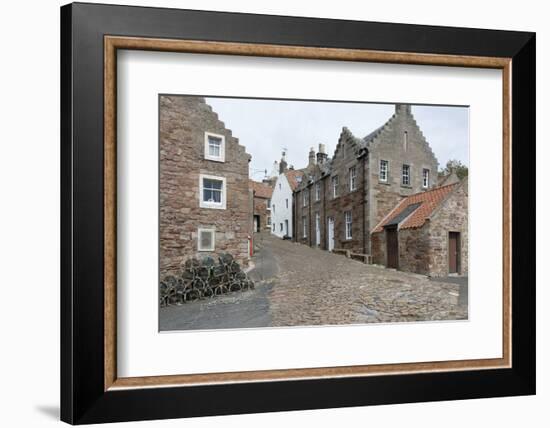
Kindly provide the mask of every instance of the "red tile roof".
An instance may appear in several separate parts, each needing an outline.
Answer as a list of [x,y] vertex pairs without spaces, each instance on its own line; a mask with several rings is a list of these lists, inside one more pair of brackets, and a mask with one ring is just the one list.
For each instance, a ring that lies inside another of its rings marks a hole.
[[298,185],[299,183],[299,179],[303,177],[304,173],[302,170],[289,170],[285,172],[286,176],[292,191],[294,191]]
[[454,183],[449,185],[438,187],[432,190],[423,192],[408,196],[397,204],[391,212],[373,229],[372,233],[383,231],[383,227],[391,221],[395,217],[405,210],[411,205],[420,203],[419,207],[412,212],[398,227],[401,229],[422,227],[432,213],[460,183]]
[[273,189],[272,188],[272,187],[264,183],[253,181],[255,180],[249,180],[249,186],[254,192],[254,196],[256,197],[268,199],[271,198]]

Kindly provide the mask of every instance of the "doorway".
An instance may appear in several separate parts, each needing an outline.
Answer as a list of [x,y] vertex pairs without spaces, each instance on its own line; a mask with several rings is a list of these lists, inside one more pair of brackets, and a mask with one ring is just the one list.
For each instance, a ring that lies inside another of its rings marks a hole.
[[391,268],[398,269],[398,236],[397,227],[390,228],[386,228],[386,234],[387,256],[387,260],[386,267]]
[[328,251],[332,251],[334,248],[334,218],[332,217],[328,217],[327,222],[327,236],[328,240],[327,244],[328,248]]
[[460,232],[449,232],[449,240],[448,238],[449,246],[448,250],[449,264],[449,274],[460,274]]

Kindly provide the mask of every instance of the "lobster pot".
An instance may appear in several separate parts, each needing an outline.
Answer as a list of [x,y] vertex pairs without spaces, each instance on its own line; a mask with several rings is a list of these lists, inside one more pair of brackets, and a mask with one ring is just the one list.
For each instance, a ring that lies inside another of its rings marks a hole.
[[177,276],[170,275],[163,278],[159,285],[160,306],[180,305],[191,301],[214,297],[231,292],[246,291],[254,288],[254,284],[229,253],[221,253],[217,260],[210,256],[199,259],[194,258],[186,260],[182,267],[181,273]]

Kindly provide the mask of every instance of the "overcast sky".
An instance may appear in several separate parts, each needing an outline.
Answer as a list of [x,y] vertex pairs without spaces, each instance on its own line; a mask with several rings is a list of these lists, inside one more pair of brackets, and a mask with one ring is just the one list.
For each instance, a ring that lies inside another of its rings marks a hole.
[[[211,105],[225,124],[233,133],[251,156],[251,178],[259,180],[264,177],[262,171],[267,169],[269,175],[273,167],[273,162],[280,159],[282,150],[286,147],[288,163],[298,169],[307,166],[309,149],[313,146],[316,152],[320,142],[326,145],[328,154],[331,158],[343,126],[347,126],[356,137],[363,137],[386,122],[394,112],[394,104],[388,104],[270,100],[227,98],[206,98],[207,103]],[[468,107],[417,106],[413,105],[412,110],[414,116],[436,156],[442,169],[450,158],[460,160],[463,164],[468,165]]]

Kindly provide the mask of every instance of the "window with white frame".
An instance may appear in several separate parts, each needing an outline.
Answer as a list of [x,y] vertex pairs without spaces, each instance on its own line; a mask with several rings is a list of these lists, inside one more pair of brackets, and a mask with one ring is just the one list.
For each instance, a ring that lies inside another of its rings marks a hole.
[[307,219],[304,215],[302,218],[303,230],[303,237],[306,238],[307,236]]
[[222,177],[200,174],[200,207],[205,208],[222,209],[226,209],[226,181],[225,177]]
[[225,136],[208,132],[205,132],[205,159],[221,162],[225,162]]
[[198,237],[198,251],[214,251],[215,247],[215,229],[203,228],[199,228],[197,233]]
[[267,199],[267,209],[270,209],[271,207],[271,199]]
[[286,206],[287,210],[289,206],[289,200],[287,199],[289,198],[285,199]]
[[271,208],[271,209],[274,215],[275,213],[275,205],[273,204]]
[[317,182],[315,186],[315,199],[316,201],[320,201],[321,197],[321,187],[320,182]]
[[388,161],[386,160],[380,160],[379,171],[379,180],[383,182],[387,182],[388,180],[388,174],[389,168]]
[[339,180],[338,176],[334,176],[331,178],[332,190],[332,194],[333,198],[336,198],[338,195],[338,186]]
[[354,167],[349,168],[349,185],[350,191],[353,191],[357,189],[357,173],[355,165]]
[[304,189],[302,194],[303,204],[304,207],[308,205],[309,203],[309,191],[308,189]]
[[423,169],[423,188],[428,188],[429,186],[429,178],[430,170],[428,169]]
[[410,166],[406,164],[403,164],[402,169],[402,185],[408,186],[409,184],[410,186]]
[[280,223],[280,230],[282,233],[283,229],[283,223]]
[[346,240],[348,240],[352,239],[352,212],[350,211],[346,211],[345,214],[345,234]]

